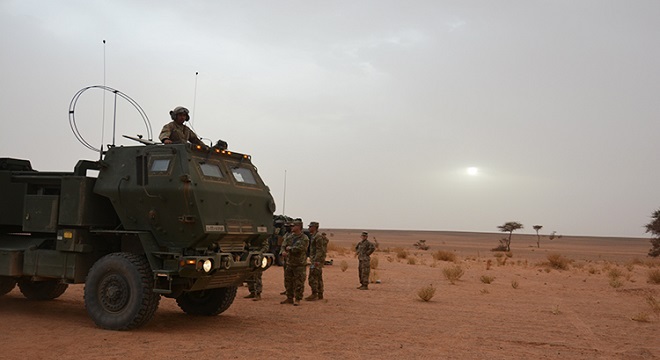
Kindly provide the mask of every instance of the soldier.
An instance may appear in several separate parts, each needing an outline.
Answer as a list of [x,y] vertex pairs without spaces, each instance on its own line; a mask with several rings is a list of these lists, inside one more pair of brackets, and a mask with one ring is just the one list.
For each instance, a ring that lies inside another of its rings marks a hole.
[[323,283],[322,272],[327,250],[328,239],[323,235],[318,232],[319,224],[320,223],[312,221],[308,226],[310,235],[310,261],[311,263],[308,281],[313,293],[304,300],[309,301],[322,300],[324,290]]
[[173,121],[165,125],[162,129],[159,138],[164,144],[181,143],[185,143],[190,142],[197,145],[206,146],[189,127],[187,127],[183,122],[190,120],[189,112],[187,108],[180,106],[170,111],[170,116]]
[[292,232],[284,240],[282,245],[283,251],[282,255],[286,258],[285,277],[285,283],[287,299],[281,302],[281,304],[291,304],[298,306],[303,296],[306,271],[306,254],[309,243],[309,239],[306,235],[302,233],[302,228],[303,224],[301,220],[297,219],[293,221]]
[[[261,295],[263,286],[262,283],[262,271],[258,270],[246,280],[248,287],[250,293],[243,298],[250,298],[254,300],[252,301],[257,301],[261,300]],[[267,237],[263,242],[260,250],[263,254],[269,251],[269,242]]]
[[370,255],[375,251],[375,247],[372,243],[368,241],[368,232],[362,232],[361,237],[362,240],[356,245],[355,250],[359,260],[359,277],[361,286],[356,289],[363,290],[368,290],[369,277],[370,269]]

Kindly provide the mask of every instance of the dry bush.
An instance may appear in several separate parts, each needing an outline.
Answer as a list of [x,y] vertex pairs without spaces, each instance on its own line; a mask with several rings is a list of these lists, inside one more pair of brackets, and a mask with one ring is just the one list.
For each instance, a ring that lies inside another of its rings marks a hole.
[[379,276],[378,272],[375,270],[371,270],[369,274],[369,282],[372,283],[376,283],[378,282]]
[[550,266],[555,269],[562,270],[567,270],[571,261],[567,258],[560,254],[554,253],[553,254],[549,254],[547,257]]
[[340,255],[345,255],[350,253],[351,252],[348,248],[344,247],[342,247],[333,242],[329,242],[327,245],[327,252],[335,252]]
[[407,259],[407,263],[410,265],[416,265],[416,258],[414,257],[408,257]]
[[510,251],[503,253],[507,256],[505,257],[511,258],[513,255],[511,251]]
[[559,308],[559,305],[555,305],[551,311],[552,314],[555,315],[559,315],[561,312]]
[[394,260],[394,258],[390,256],[386,256],[388,257],[386,258],[388,262],[393,262]]
[[647,303],[651,306],[652,311],[656,314],[660,314],[660,302],[653,297],[653,295],[647,295],[646,298]]
[[638,258],[634,258],[630,260],[629,264],[634,265],[644,265],[644,261]]
[[490,259],[488,259],[486,263],[486,270],[490,270],[490,269],[492,265],[492,260]]
[[429,245],[426,244],[426,240],[420,240],[415,243],[412,245],[416,248],[420,250],[427,250],[429,249]]
[[623,273],[617,268],[612,268],[614,269],[610,269],[608,273],[608,277],[613,280],[617,279],[623,275]]
[[591,274],[596,274],[600,273],[595,267],[591,266],[588,269],[588,273]]
[[504,255],[504,253],[500,252],[496,252],[495,254],[494,252],[494,257],[500,259],[498,258],[502,258]]
[[456,284],[454,283],[458,280],[464,275],[464,271],[460,265],[454,265],[456,266],[451,266],[443,268],[443,274],[447,280],[449,280],[451,284]]
[[342,260],[340,264],[340,267],[343,273],[344,272],[348,269],[348,262],[346,260]]
[[430,267],[434,268],[438,267],[438,264],[435,260],[433,263],[429,265]]
[[482,275],[480,278],[481,283],[490,284],[494,281],[495,277],[486,275]]
[[422,288],[418,290],[417,294],[423,301],[427,302],[431,300],[435,294],[436,288],[431,285],[423,287]]
[[439,250],[434,253],[433,252],[433,257],[435,260],[442,261],[455,262],[456,260],[456,256],[454,252],[447,251],[441,250]]
[[503,257],[502,260],[502,264],[500,265],[504,265],[502,266],[506,265],[508,259],[507,257]]
[[632,272],[634,270],[635,266],[634,264],[630,263],[629,263],[625,265],[626,269],[630,272]]
[[652,284],[660,284],[660,269],[655,269],[653,270],[649,270],[648,275],[648,282]]
[[512,280],[511,285],[513,289],[517,289],[519,286],[519,284],[517,280]]
[[408,258],[409,254],[410,253],[406,250],[401,248],[396,248],[394,249],[397,255],[397,258],[404,259]]
[[623,281],[621,279],[617,278],[611,278],[609,282],[610,286],[614,288],[618,288],[622,286],[623,285]]
[[646,323],[650,322],[649,315],[649,314],[645,312],[641,312],[631,317],[631,320],[639,322],[643,322]]
[[373,269],[377,269],[379,264],[379,258],[376,256],[375,256],[370,259],[370,268]]

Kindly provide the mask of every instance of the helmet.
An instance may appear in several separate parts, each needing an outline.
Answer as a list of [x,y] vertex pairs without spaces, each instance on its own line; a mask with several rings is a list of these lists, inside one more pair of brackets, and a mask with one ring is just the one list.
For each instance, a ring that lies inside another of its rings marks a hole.
[[182,106],[178,106],[171,111],[169,112],[172,120],[175,120],[178,114],[183,113],[187,114],[186,115],[186,119],[183,121],[187,121],[190,120],[189,111],[188,109]]

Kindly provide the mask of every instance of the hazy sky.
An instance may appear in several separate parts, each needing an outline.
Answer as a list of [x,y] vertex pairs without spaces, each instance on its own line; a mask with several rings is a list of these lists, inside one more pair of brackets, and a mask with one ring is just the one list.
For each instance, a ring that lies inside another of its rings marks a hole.
[[[568,235],[645,236],[643,226],[660,203],[660,167],[658,163],[660,98],[660,1],[188,1],[58,1],[0,0],[0,106],[4,131],[0,131],[0,156],[30,159],[35,170],[72,170],[78,158],[97,159],[99,155],[83,147],[75,138],[68,123],[68,106],[74,94],[84,86],[104,84],[113,87],[135,99],[149,115],[155,138],[176,105],[193,109],[193,127],[201,137],[226,140],[232,150],[250,154],[282,211],[286,169],[286,215],[321,221],[321,227],[490,231],[507,221],[522,221],[528,234],[536,223],[544,226],[542,233],[553,231]],[[106,96],[105,127],[103,127],[103,93],[91,90],[82,95],[75,115],[84,138],[92,144],[112,143],[113,97]],[[118,102],[116,144],[133,144],[119,135],[148,135],[141,119],[126,102]]]

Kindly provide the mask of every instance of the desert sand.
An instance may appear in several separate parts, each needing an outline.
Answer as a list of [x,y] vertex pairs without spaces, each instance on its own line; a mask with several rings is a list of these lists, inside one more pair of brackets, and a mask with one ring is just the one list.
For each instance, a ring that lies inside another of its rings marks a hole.
[[[5,359],[157,359],[364,359],[660,359],[660,314],[648,299],[660,300],[660,285],[647,283],[649,270],[660,269],[660,261],[645,256],[651,244],[645,238],[564,237],[552,240],[544,236],[538,249],[535,235],[513,234],[511,257],[503,256],[498,260],[491,251],[503,234],[493,233],[396,231],[370,231],[370,240],[377,239],[380,249],[373,256],[379,258],[375,276],[381,283],[370,285],[370,291],[358,291],[357,260],[349,250],[359,239],[360,230],[325,230],[334,250],[329,253],[334,265],[324,267],[325,300],[304,303],[300,306],[281,305],[283,285],[282,267],[273,267],[265,272],[263,300],[256,302],[243,298],[248,292],[246,287],[240,287],[235,301],[227,311],[217,317],[193,317],[184,314],[172,299],[163,298],[153,320],[142,328],[127,333],[98,329],[87,315],[83,299],[83,285],[72,285],[63,296],[53,301],[37,302],[25,300],[17,288],[0,299],[0,358]],[[548,254],[562,254],[572,261],[567,270],[558,270],[546,265]],[[444,277],[442,269],[457,265],[464,269],[464,275],[453,285]],[[435,296],[426,303],[417,296],[418,289],[432,284],[436,289]],[[455,252],[456,262],[436,261],[431,254],[439,250]],[[423,238],[430,247],[427,251],[416,250],[412,244]],[[406,259],[398,257],[396,248],[403,248],[409,253]],[[494,278],[490,285],[480,281],[483,275]],[[339,264],[347,261],[348,269],[344,272]],[[613,286],[612,273],[620,273]]]

